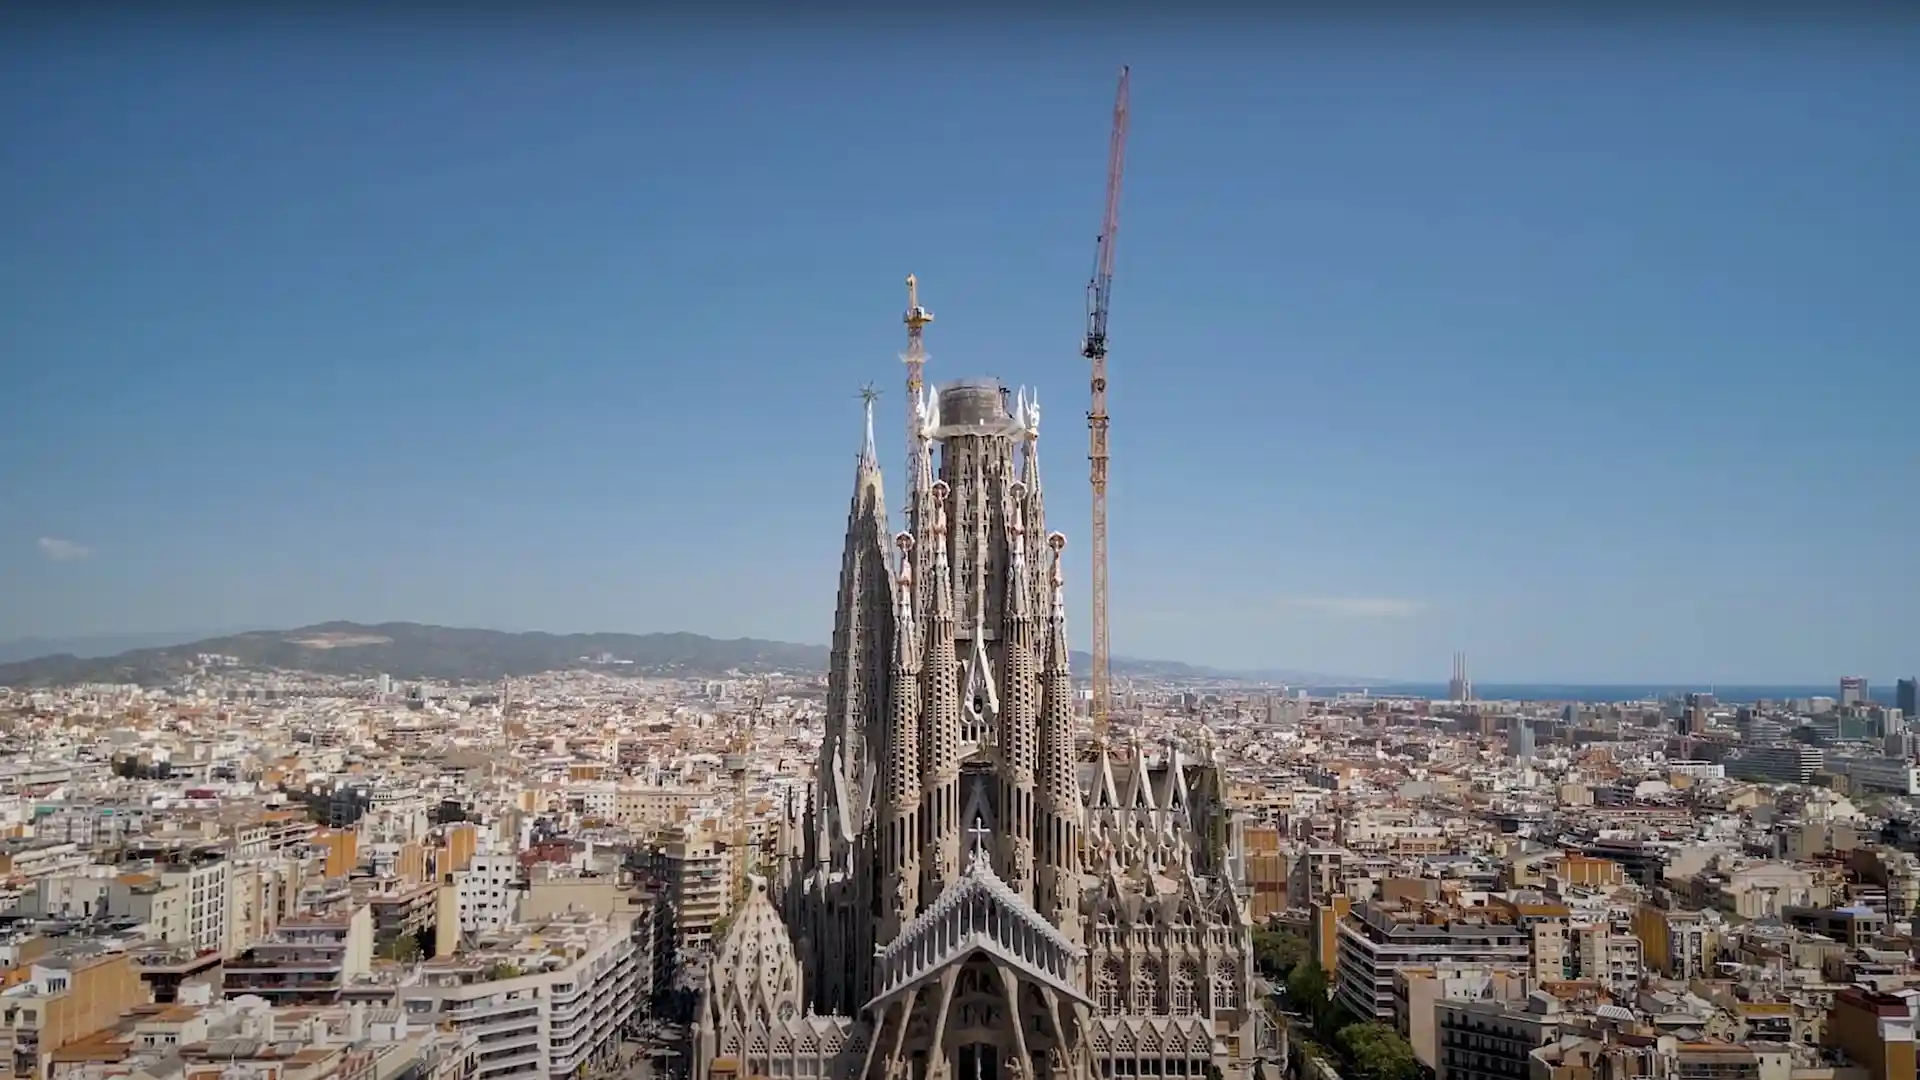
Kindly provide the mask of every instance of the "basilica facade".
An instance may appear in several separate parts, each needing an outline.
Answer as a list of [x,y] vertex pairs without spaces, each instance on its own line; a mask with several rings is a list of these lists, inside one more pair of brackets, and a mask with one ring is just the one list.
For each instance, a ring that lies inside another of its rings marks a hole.
[[1240,1080],[1256,1071],[1256,1018],[1247,909],[1239,892],[1241,840],[1210,745],[1077,744],[1064,600],[1065,537],[1046,531],[1038,450],[1039,402],[990,380],[964,380],[913,401],[904,527],[890,530],[869,404],[840,576],[824,737],[808,802],[792,814],[789,849],[754,886],[716,950],[691,1035],[694,1076],[989,1080],[1196,1077]]

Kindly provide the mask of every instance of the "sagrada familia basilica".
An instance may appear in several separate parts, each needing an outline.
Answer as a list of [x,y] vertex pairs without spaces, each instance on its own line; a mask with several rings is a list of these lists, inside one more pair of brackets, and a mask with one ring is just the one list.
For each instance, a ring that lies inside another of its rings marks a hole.
[[869,402],[840,577],[823,744],[806,808],[793,814],[790,850],[752,890],[713,957],[692,1033],[695,1080],[760,1077],[883,1080],[1073,1080],[1194,1077],[1239,1080],[1256,1074],[1256,1016],[1247,907],[1235,888],[1244,852],[1221,774],[1203,737],[1189,758],[1176,746],[1077,744],[1063,593],[1065,537],[1047,532],[1038,453],[1039,403],[992,380],[964,380],[914,400],[905,528],[890,530]]

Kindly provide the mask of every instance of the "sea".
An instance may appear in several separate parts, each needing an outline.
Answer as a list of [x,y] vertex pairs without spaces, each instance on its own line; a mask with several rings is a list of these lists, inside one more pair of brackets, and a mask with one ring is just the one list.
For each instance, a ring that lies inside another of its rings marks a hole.
[[[1712,694],[1720,704],[1738,704],[1818,697],[1838,698],[1838,681],[1823,685],[1733,685],[1665,683],[1657,684],[1554,684],[1550,683],[1474,684],[1473,689],[1476,700],[1494,701],[1610,703],[1665,700],[1696,692]],[[1289,686],[1289,690],[1305,689],[1313,697],[1362,694],[1379,697],[1409,697],[1442,700],[1447,697],[1448,684],[1440,683],[1383,683],[1368,685],[1319,685]],[[1892,705],[1892,686],[1882,689],[1869,686],[1869,696],[1879,703]]]

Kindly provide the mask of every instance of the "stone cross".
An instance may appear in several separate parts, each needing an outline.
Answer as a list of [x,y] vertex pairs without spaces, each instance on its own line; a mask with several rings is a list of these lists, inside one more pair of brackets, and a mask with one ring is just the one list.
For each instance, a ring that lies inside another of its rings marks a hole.
[[976,815],[973,825],[969,826],[968,833],[973,838],[972,854],[975,859],[982,858],[986,855],[988,838],[992,835],[991,830],[986,827],[983,816]]

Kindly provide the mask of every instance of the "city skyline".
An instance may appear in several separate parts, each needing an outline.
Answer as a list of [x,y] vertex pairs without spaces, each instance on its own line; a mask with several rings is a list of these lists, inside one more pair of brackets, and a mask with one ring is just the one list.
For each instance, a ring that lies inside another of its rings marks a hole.
[[[860,441],[859,386],[880,386],[881,454],[898,527],[901,275],[921,276],[933,384],[982,373],[1039,383],[1052,524],[1068,534],[1073,644],[1086,648],[1085,364],[1074,353],[1100,192],[1113,61],[1134,65],[1134,130],[1113,325],[1113,618],[1115,655],[1431,681],[1463,650],[1478,682],[1824,683],[1865,672],[1879,693],[1920,663],[1909,547],[1920,513],[1902,498],[1920,435],[1861,406],[1905,399],[1903,286],[1914,266],[1916,151],[1900,138],[1899,88],[1920,85],[1895,43],[1771,32],[1633,43],[1535,27],[1492,42],[1436,25],[1394,44],[1331,24],[1217,57],[1219,40],[1125,34],[1097,57],[1062,61],[1042,42],[928,44],[911,94],[884,93],[909,71],[854,42],[805,58],[752,43],[687,40],[646,55],[556,25],[533,51],[482,33],[379,48],[244,21],[218,32],[190,21],[103,34],[50,21],[0,69],[0,115],[36,167],[0,177],[0,218],[25,254],[0,269],[17,365],[0,388],[29,407],[4,433],[0,575],[14,583],[0,638],[389,619],[518,629],[672,631],[825,643],[840,500]],[[901,133],[925,132],[913,177],[897,179]]]
[[[1901,687],[1916,676],[1842,676],[1799,682],[1733,682],[1693,679],[1583,682],[1560,679],[1507,680],[1467,684],[1472,701],[1545,701],[1624,702],[1663,699],[1696,692],[1713,694],[1730,703],[1828,698],[1844,704],[1847,680],[1856,677],[1867,679],[1867,702],[1898,706],[1910,716],[1916,713],[1902,704]],[[1196,662],[1124,655],[1115,656],[1123,688],[1149,684],[1205,685],[1215,679],[1250,690],[1266,683],[1271,690],[1304,690],[1317,694],[1371,693],[1384,698],[1426,697],[1436,700],[1460,700],[1457,684],[1426,672],[1401,677],[1279,668],[1229,669]],[[84,659],[115,657],[138,651],[175,649],[196,645],[218,646],[218,639],[243,634],[284,634],[355,627],[373,631],[385,625],[338,620],[306,627],[231,627],[220,630],[186,631],[86,636],[74,638],[29,638],[0,641],[0,666],[65,654]],[[413,671],[399,660],[383,667],[394,677],[431,683],[476,681]],[[507,627],[442,628],[402,622],[418,629],[479,630],[496,634],[568,634],[567,630],[518,631]],[[762,639],[732,639],[818,649],[823,658],[830,646],[828,642],[773,642]],[[1077,649],[1072,654],[1076,670],[1086,672],[1090,657]],[[624,663],[630,658],[603,650],[605,660]],[[633,635],[644,638],[649,633],[672,636],[673,631],[654,631]]]

